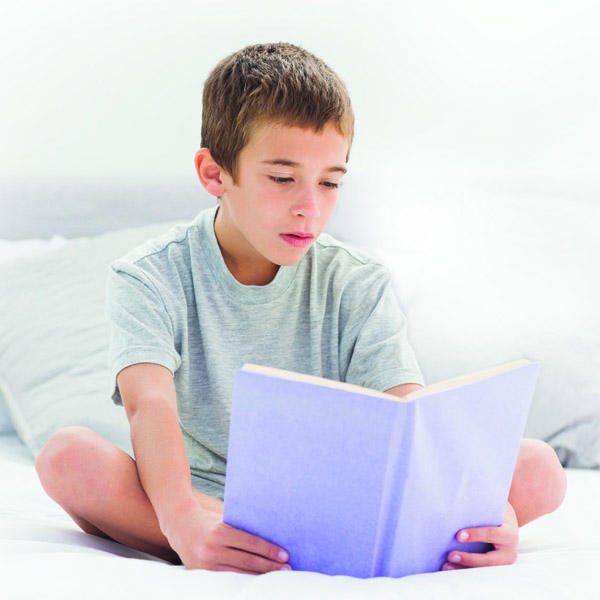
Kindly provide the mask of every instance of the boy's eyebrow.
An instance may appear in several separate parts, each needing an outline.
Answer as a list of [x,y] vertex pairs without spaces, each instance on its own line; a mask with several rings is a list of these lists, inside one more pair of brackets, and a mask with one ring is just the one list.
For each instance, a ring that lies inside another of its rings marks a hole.
[[[276,165],[286,166],[295,168],[301,166],[299,163],[285,159],[275,159],[271,160],[266,160],[261,162],[261,164]],[[342,166],[333,166],[326,169],[326,172],[340,172],[344,175],[348,170]]]

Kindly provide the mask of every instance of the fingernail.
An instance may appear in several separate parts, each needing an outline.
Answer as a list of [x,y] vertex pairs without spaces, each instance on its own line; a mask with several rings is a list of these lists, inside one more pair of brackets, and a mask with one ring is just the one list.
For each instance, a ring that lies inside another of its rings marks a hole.
[[289,565],[285,565],[281,567],[280,570],[291,570],[291,567]]
[[461,558],[459,554],[451,554],[449,557],[449,561],[455,563],[459,563],[461,560]]
[[456,568],[455,567],[451,565],[445,564],[442,568],[442,570],[446,571],[449,570],[456,570]]
[[464,531],[463,531],[461,532],[460,532],[458,537],[460,541],[466,541],[469,537],[469,536],[468,532]]
[[281,550],[280,552],[279,550],[278,556],[279,560],[283,561],[287,561],[289,557],[288,558],[288,554],[285,551]]

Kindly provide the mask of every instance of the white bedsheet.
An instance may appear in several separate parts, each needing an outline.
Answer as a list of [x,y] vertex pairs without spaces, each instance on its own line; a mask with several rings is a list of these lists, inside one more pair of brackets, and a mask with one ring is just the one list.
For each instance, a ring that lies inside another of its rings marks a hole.
[[0,597],[7,600],[34,599],[52,600],[126,598],[160,599],[182,597],[245,599],[281,598],[286,600],[332,598],[409,598],[419,600],[433,598],[487,599],[511,597],[533,599],[600,598],[600,471],[567,470],[569,486],[565,502],[558,511],[522,528],[517,563],[509,566],[417,575],[399,579],[380,578],[364,580],[302,572],[274,573],[257,577],[236,574],[185,570],[108,541],[83,534],[44,493],[37,479],[31,458],[16,436],[0,436],[0,476],[2,483],[0,502]]

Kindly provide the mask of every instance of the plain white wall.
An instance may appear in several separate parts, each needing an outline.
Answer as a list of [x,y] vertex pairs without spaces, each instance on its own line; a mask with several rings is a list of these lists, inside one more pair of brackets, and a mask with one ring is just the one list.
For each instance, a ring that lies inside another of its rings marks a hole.
[[[407,188],[454,183],[569,198],[587,202],[600,202],[600,82],[599,3],[593,0],[414,1],[315,0],[239,1],[33,0],[18,2],[0,1],[0,185],[44,185],[54,183],[196,185],[192,159],[200,140],[202,84],[217,60],[248,43],[283,40],[298,43],[326,60],[347,81],[357,117],[356,136],[339,218],[369,208],[365,227],[372,229],[381,214],[391,213]],[[369,233],[353,232],[354,237],[368,241]]]

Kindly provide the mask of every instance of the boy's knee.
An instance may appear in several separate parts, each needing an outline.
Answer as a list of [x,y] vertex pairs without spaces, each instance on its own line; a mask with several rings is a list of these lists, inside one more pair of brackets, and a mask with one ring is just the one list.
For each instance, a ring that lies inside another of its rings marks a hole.
[[93,431],[83,427],[66,427],[52,434],[36,458],[35,466],[42,485],[50,497],[58,501],[61,495],[69,493],[69,482],[90,471],[90,464],[96,454],[99,436]]
[[554,511],[561,505],[566,493],[566,474],[553,448],[545,442],[535,439],[523,439],[518,456],[517,468],[520,472],[520,476],[529,480],[529,489],[536,495],[544,513],[550,513]]

